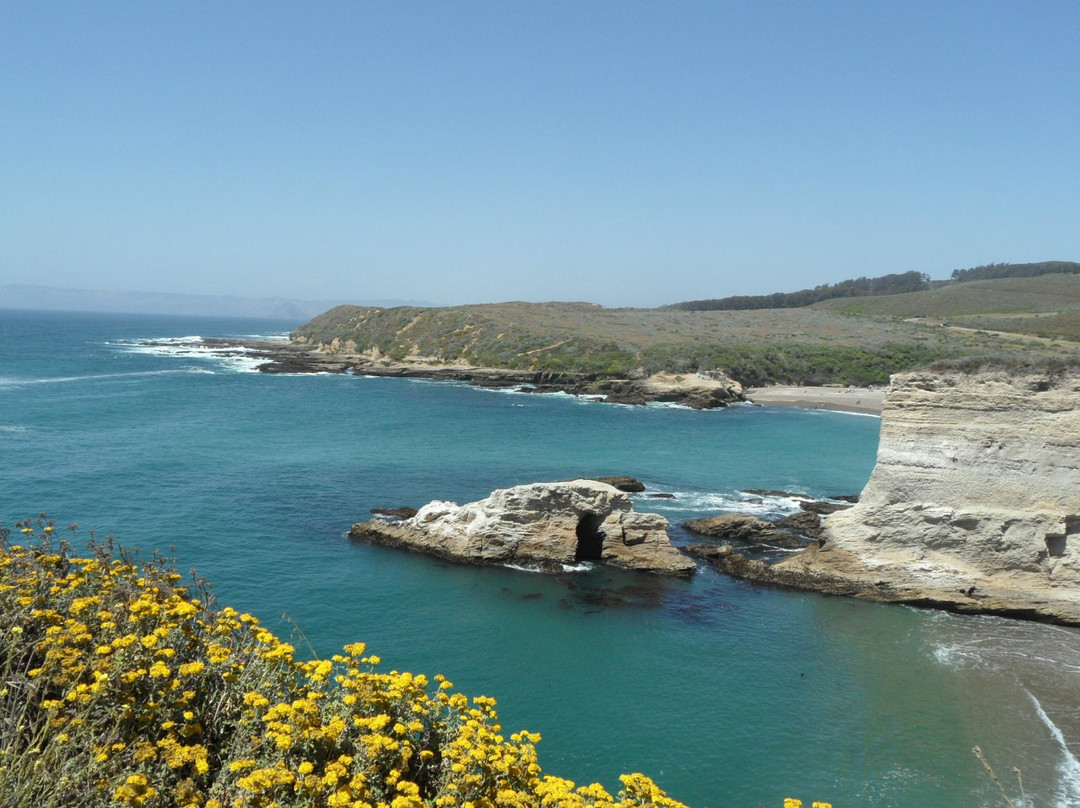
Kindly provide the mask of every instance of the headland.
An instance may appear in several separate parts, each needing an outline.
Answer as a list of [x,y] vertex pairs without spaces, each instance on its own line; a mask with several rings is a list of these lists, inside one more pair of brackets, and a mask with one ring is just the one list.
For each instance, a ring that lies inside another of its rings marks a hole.
[[331,348],[315,347],[296,341],[245,339],[207,339],[192,343],[191,347],[206,349],[223,356],[241,355],[259,362],[258,371],[266,373],[348,373],[353,375],[463,382],[476,386],[497,389],[511,388],[530,393],[562,392],[612,403],[643,405],[654,402],[675,404],[695,409],[717,408],[743,400],[741,385],[720,371],[681,374],[633,372],[623,375],[609,375],[586,371],[504,368],[475,365],[461,359],[443,361],[438,358],[417,355],[395,358],[385,357],[376,349],[357,353],[336,345]]
[[904,602],[972,613],[990,613],[1080,626],[1080,369],[990,366],[972,370],[940,369],[898,374],[884,400],[881,437],[875,469],[857,504],[826,517],[819,544],[772,566],[729,552],[712,561],[722,571],[751,580],[881,601]]

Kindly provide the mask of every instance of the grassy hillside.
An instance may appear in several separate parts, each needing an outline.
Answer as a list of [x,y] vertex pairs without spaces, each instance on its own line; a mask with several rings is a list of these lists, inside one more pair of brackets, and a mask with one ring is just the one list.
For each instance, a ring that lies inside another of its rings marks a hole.
[[1080,274],[1057,274],[1025,278],[1007,278],[954,283],[919,292],[881,297],[825,301],[814,305],[814,309],[853,315],[898,318],[930,318],[947,322],[955,326],[1029,334],[1047,337],[1080,340]]
[[[295,340],[344,353],[367,353],[377,349],[380,356],[401,361],[411,357],[441,363],[463,362],[482,366],[617,377],[632,373],[724,371],[747,386],[771,383],[812,384],[861,384],[886,382],[891,373],[940,360],[982,354],[998,355],[1030,350],[993,334],[962,333],[888,316],[867,316],[816,308],[739,311],[684,311],[673,309],[607,309],[588,303],[513,303],[439,308],[366,308],[341,305],[292,332]],[[1040,345],[1041,353],[1055,354],[1072,349]]]
[[888,275],[872,278],[862,277],[833,284],[823,284],[810,289],[805,289],[794,292],[763,295],[742,295],[723,298],[681,302],[665,307],[686,310],[744,310],[782,308],[801,308],[817,302],[831,299],[894,294],[917,291],[930,286],[930,277],[913,270],[905,273]]

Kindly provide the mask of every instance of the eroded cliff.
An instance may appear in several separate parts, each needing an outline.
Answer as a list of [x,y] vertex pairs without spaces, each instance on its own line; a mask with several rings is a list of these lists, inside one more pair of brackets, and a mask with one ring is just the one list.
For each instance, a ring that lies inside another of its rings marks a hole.
[[743,570],[746,577],[877,599],[916,602],[975,612],[995,612],[1080,625],[1080,370],[1006,370],[915,372],[897,375],[885,399],[877,465],[856,507],[830,515],[824,523],[823,544],[768,569]]

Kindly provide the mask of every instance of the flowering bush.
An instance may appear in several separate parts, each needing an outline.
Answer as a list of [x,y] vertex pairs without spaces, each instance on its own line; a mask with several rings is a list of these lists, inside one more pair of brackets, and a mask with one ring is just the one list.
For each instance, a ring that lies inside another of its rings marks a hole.
[[524,731],[504,737],[492,699],[459,694],[445,678],[379,670],[380,660],[357,642],[330,659],[298,660],[294,648],[260,625],[256,618],[230,608],[216,609],[201,586],[193,593],[167,563],[157,556],[142,564],[109,545],[91,545],[89,557],[72,557],[66,543],[56,541],[53,522],[41,519],[0,530],[0,789],[6,808],[113,806],[207,808],[285,808],[293,805],[362,808],[419,808],[425,806],[480,808],[682,807],[641,774],[625,775],[617,798],[596,784],[583,786],[541,772],[534,747],[540,736]]

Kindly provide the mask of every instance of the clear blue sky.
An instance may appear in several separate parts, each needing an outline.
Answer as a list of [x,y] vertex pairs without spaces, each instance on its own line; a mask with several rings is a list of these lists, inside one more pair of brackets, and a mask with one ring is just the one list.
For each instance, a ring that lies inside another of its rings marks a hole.
[[946,278],[952,269],[995,261],[1080,260],[1080,2],[807,2],[637,2],[630,0],[446,2],[63,2],[8,0],[0,5],[0,283],[321,299],[412,298],[447,304],[507,300],[589,300],[607,305],[654,305],[686,299],[791,290],[850,277],[916,270]]

